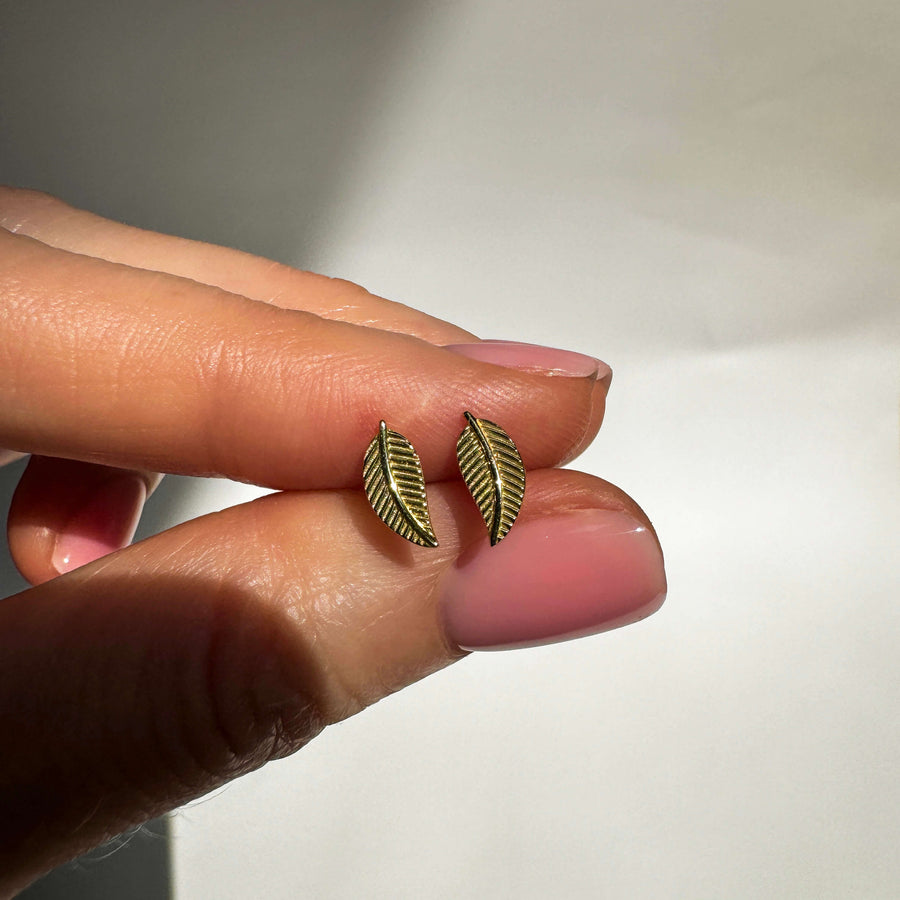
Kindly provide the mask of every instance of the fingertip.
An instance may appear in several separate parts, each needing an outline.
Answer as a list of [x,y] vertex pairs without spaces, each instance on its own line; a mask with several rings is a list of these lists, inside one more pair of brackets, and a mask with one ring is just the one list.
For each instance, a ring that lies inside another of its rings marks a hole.
[[134,536],[147,494],[146,482],[136,473],[121,471],[95,487],[85,503],[76,507],[69,519],[62,525],[56,537],[51,558],[51,566],[60,574],[64,574],[129,545]]
[[595,634],[640,621],[659,609],[666,595],[666,581],[662,557],[655,535],[641,522],[622,511],[603,507],[555,513],[523,522],[495,549],[478,543],[453,566],[443,585],[442,599],[445,623],[449,636],[460,647],[470,650],[512,649],[540,645]]
[[607,371],[600,376],[592,385],[590,400],[584,428],[580,437],[562,458],[559,465],[564,466],[572,462],[582,454],[597,436],[602,425],[605,415],[607,397],[612,379],[612,370],[607,367]]
[[126,470],[75,461],[33,456],[16,490],[10,509],[7,528],[10,553],[21,574],[32,584],[37,585],[102,557],[131,543],[146,499],[158,483],[160,476],[149,473]]
[[[559,465],[566,465],[579,456],[595,438],[601,426],[605,411],[606,398],[612,382],[612,369],[608,364],[597,358],[573,351],[528,343],[500,340],[485,340],[477,342],[444,345],[444,349],[466,358],[545,377],[586,380],[592,385],[583,427],[579,433],[574,428],[575,439],[570,448],[560,457]],[[551,461],[542,461],[545,466]]]
[[611,378],[611,368],[601,360],[578,352],[529,343],[500,340],[483,340],[483,341],[443,345],[444,349],[468,358],[522,371],[556,377],[590,378],[596,380]]

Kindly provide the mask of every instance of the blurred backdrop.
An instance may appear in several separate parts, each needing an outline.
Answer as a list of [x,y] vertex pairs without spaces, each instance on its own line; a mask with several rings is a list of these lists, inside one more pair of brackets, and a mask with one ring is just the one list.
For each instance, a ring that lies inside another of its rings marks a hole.
[[[670,595],[660,614],[623,631],[538,650],[475,655],[321,735],[310,747],[176,813],[170,820],[172,876],[168,881],[165,838],[134,838],[125,851],[95,853],[32,890],[56,897],[131,896],[115,878],[137,878],[157,898],[503,898],[895,897],[900,895],[898,744],[898,366],[900,339],[900,6],[874,0],[512,2],[508,0],[257,2],[0,0],[0,181],[55,192],[69,202],[136,225],[227,244],[354,281],[490,337],[541,342],[599,355],[616,371],[603,433],[576,466],[620,484],[645,505],[667,553]],[[256,495],[252,488],[172,478],[152,500],[140,534]],[[3,594],[22,588],[6,556],[0,560]],[[6,503],[16,470],[0,473]]]

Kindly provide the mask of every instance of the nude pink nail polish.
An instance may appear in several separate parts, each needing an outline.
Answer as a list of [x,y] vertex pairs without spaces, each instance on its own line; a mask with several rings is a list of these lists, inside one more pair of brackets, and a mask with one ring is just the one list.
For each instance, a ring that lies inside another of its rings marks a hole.
[[51,561],[54,568],[63,574],[128,545],[132,541],[147,494],[145,480],[136,474],[123,472],[98,487],[85,506],[70,519],[58,535]]
[[447,345],[443,348],[471,359],[538,374],[567,377],[585,377],[600,380],[611,377],[612,371],[606,363],[592,357],[572,351],[519,342],[486,340],[479,342]]
[[544,644],[584,636],[630,624],[655,612],[665,599],[666,583],[662,554],[653,532],[624,512],[596,509],[573,511],[518,523],[502,542],[493,548],[485,541],[472,548],[449,573],[443,585],[442,600],[446,634],[459,647],[470,650],[510,649]]

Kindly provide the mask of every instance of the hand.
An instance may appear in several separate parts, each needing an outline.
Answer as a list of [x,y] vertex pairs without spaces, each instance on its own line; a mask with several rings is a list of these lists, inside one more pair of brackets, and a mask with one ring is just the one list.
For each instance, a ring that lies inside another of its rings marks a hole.
[[[0,895],[9,895],[49,868],[134,825],[304,745],[322,729],[464,655],[464,648],[528,645],[603,630],[640,619],[661,605],[665,589],[661,552],[647,518],[632,500],[610,484],[583,474],[551,468],[581,453],[600,427],[610,378],[607,367],[578,354],[520,345],[481,343],[463,330],[340,281],[288,268],[240,252],[146,232],[108,221],[32,192],[3,189],[0,206],[0,446],[32,456],[14,498],[8,521],[9,551],[34,588],[0,602]],[[455,444],[467,409],[501,424],[516,441],[529,471],[525,504],[509,536],[494,548],[456,469]],[[381,419],[412,441],[421,459],[439,548],[426,550],[404,542],[378,520],[360,489],[362,456]],[[280,489],[254,502],[199,518],[127,548],[142,505],[162,472],[223,476]]]

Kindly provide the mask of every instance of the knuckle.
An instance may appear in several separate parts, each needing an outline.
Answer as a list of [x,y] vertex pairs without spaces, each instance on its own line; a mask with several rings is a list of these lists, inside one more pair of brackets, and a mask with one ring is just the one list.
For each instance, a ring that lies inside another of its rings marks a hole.
[[[160,754],[180,782],[200,784],[218,783],[260,766],[271,759],[287,755],[309,742],[325,726],[317,700],[315,667],[304,656],[296,641],[291,641],[285,622],[252,592],[228,587],[206,596],[188,616],[195,624],[182,631],[183,642],[172,659],[175,670],[172,706],[160,705],[164,722],[157,724],[156,733],[163,738]],[[175,735],[175,746],[164,746]]]

